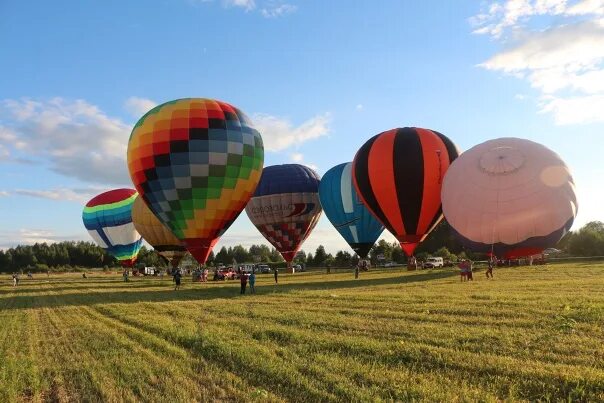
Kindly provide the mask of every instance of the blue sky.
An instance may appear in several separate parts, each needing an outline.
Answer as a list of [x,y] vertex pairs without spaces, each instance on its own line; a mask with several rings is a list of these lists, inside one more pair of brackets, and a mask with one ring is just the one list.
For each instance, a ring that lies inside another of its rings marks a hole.
[[[514,136],[541,142],[560,154],[573,171],[580,205],[575,228],[591,220],[604,220],[601,155],[604,148],[604,0],[407,1],[352,2],[348,1],[207,0],[39,2],[4,0],[0,5],[0,249],[20,243],[88,238],[81,221],[81,206],[96,193],[116,187],[131,186],[125,166],[125,150],[131,127],[146,110],[158,103],[181,97],[211,97],[234,104],[251,116],[264,137],[266,149],[265,165],[300,161],[323,173],[336,164],[352,160],[355,152],[370,136],[394,127],[415,126],[435,129],[447,135],[463,150],[491,138]],[[347,247],[325,217],[302,248],[313,251],[321,243],[331,251]],[[264,240],[243,214],[225,235],[219,245],[259,243]]]

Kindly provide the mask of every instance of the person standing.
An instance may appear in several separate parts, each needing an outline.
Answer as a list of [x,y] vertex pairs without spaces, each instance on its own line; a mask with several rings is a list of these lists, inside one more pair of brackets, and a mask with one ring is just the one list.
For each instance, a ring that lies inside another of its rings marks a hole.
[[256,278],[255,271],[252,271],[252,272],[249,277],[250,292],[251,294],[255,294],[255,282]]
[[13,282],[13,287],[16,287],[18,284],[18,275],[15,273],[14,272],[12,276]]
[[467,267],[465,259],[461,259],[458,266],[460,270],[460,281],[463,282],[463,281],[467,280]]
[[246,274],[242,272],[240,275],[240,279],[241,289],[240,294],[245,294],[245,292],[247,284],[248,277],[247,274]]
[[358,279],[359,275],[359,267],[361,263],[361,261],[359,261],[359,263],[355,266],[354,275],[355,275],[355,279]]
[[492,280],[493,276],[493,269],[495,262],[495,257],[491,257],[488,261],[488,267],[486,273],[486,275],[487,279],[491,278]]
[[175,270],[173,278],[175,283],[175,290],[179,290],[180,288],[182,275],[179,269],[178,269],[176,270]]
[[278,284],[278,269],[275,268],[274,272],[274,276],[275,284]]

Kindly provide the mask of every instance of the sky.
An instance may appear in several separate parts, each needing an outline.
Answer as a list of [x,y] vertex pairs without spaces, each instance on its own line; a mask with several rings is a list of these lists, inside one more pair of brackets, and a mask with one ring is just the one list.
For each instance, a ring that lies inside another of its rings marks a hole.
[[[133,124],[152,106],[177,98],[195,97],[214,98],[233,104],[248,114],[262,135],[265,146],[265,166],[293,162],[309,165],[322,174],[333,166],[352,160],[359,147],[373,135],[395,127],[414,126],[434,129],[450,137],[463,151],[489,139],[514,136],[537,141],[556,151],[571,168],[577,188],[579,211],[573,230],[592,220],[604,220],[603,155],[604,143],[604,0],[397,1],[195,0],[129,1],[56,1],[0,0],[0,249],[20,244],[89,239],[81,220],[82,206],[94,195],[116,187],[132,187],[125,163],[127,143]],[[267,243],[243,213],[225,234],[217,246]],[[320,243],[330,252],[349,248],[324,216],[302,248],[313,252]]]

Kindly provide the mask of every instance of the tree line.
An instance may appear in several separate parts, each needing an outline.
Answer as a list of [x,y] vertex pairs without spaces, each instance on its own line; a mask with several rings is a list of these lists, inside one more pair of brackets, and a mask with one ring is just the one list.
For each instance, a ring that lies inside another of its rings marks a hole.
[[[42,271],[51,270],[72,270],[76,268],[118,267],[117,260],[92,242],[78,241],[66,241],[51,244],[39,243],[32,245],[21,245],[5,250],[0,250],[0,272],[12,272],[22,270]],[[556,247],[571,256],[604,256],[604,223],[597,221],[588,223],[576,231],[568,232]],[[429,256],[438,256],[455,261],[459,257],[468,257],[476,260],[486,257],[466,251],[453,234],[449,225],[443,220],[428,237],[416,250],[416,257],[423,259]],[[268,263],[276,265],[284,265],[284,260],[276,249],[263,245],[253,245],[248,248],[241,245],[230,247],[223,247],[215,254],[211,253],[207,263],[211,266],[220,264],[229,265],[235,263]],[[293,262],[311,267],[348,267],[358,263],[358,256],[346,251],[339,250],[335,255],[327,252],[321,244],[313,253],[301,250],[296,256]],[[381,240],[370,250],[369,257],[373,265],[383,261],[390,261],[398,263],[406,263],[406,257],[398,244]],[[167,263],[154,250],[143,247],[138,255],[137,266],[166,267]],[[188,254],[183,260],[183,264],[195,265],[193,258]]]

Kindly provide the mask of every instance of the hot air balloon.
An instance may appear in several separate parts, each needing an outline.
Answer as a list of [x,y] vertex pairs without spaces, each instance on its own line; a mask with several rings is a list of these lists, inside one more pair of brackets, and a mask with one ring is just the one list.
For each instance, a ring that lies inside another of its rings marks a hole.
[[134,202],[132,208],[132,220],[137,231],[155,250],[161,256],[169,262],[172,268],[177,268],[180,261],[186,254],[186,248],[182,244],[165,225],[160,222],[146,205],[141,197],[137,197]]
[[396,237],[405,253],[410,257],[417,246],[438,223],[442,218],[440,195],[442,180],[450,164],[459,154],[454,144],[445,136],[433,130],[406,127],[387,131],[379,134],[370,139],[358,150],[353,162],[353,182],[358,193],[365,205],[384,226]]
[[200,264],[204,264],[214,245],[242,211],[257,186],[262,171],[264,152],[261,136],[243,112],[229,104],[211,99],[190,98],[176,100],[157,106],[142,117],[134,127],[129,141],[127,158],[130,175],[137,190],[154,215],[173,232]]
[[568,168],[558,155],[541,144],[518,138],[500,138],[482,143],[465,152],[452,164],[445,177],[442,190],[443,211],[448,222],[464,244],[472,250],[492,253],[499,257],[512,258],[537,254],[546,248],[554,246],[571,227],[577,212],[577,203],[574,183]]
[[360,258],[365,259],[368,253],[382,232],[384,228],[367,209],[361,201],[353,185],[351,173],[352,169],[352,162],[336,165],[326,172],[321,179],[319,187],[319,195],[322,207],[327,217],[342,236]]
[[303,242],[309,235],[318,221],[322,210],[319,199],[318,192],[320,178],[316,172],[305,166],[297,164],[284,164],[264,168],[259,184],[253,196],[246,207],[246,213],[252,222],[262,234],[281,254],[291,269],[291,263]]
[[132,267],[142,245],[142,239],[132,223],[132,206],[137,196],[137,192],[132,189],[116,189],[98,195],[89,201],[83,211],[83,221],[88,232],[97,244],[118,260],[124,267]]

